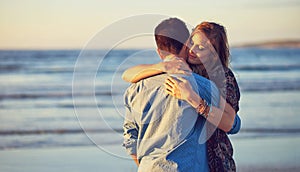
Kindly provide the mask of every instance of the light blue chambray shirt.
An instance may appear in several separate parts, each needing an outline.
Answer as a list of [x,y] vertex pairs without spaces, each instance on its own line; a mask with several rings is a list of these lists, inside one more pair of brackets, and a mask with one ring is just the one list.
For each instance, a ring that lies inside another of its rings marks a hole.
[[[163,84],[168,75],[163,74],[142,80],[139,82],[131,85],[126,91],[125,96],[126,118],[124,124],[124,144],[129,154],[136,154],[140,164],[139,171],[184,171],[184,169],[189,169],[189,171],[208,171],[208,166],[205,143],[199,144],[198,138],[203,126],[205,119],[201,117],[196,113],[195,109],[186,102],[177,99],[172,96],[165,93],[165,88]],[[203,77],[196,75],[184,76],[189,81],[195,90],[198,90],[196,81],[194,77]],[[202,91],[203,93],[209,94],[209,98],[215,99],[218,105],[219,99],[219,94],[210,97],[211,91]],[[206,82],[201,84],[210,89],[210,85]],[[186,164],[186,162],[192,159],[197,160]],[[194,145],[190,147],[184,145]],[[206,97],[200,94],[201,97]],[[205,131],[201,133],[207,133]],[[176,149],[181,151],[175,151]],[[211,82],[206,79],[209,83]]]
[[[184,101],[179,100],[165,93],[163,84],[168,74],[163,74],[142,80],[130,86],[125,93],[126,118],[124,122],[124,146],[129,154],[135,154],[140,162],[139,171],[209,171],[208,166],[205,143],[199,143],[199,139],[205,137],[206,132],[204,127],[205,119],[197,114],[195,110],[188,104]],[[196,74],[189,76],[184,76],[192,85],[195,91],[198,90],[200,96],[210,103],[217,107],[219,103],[219,93],[217,88],[214,83]],[[235,119],[235,126],[237,126]]]

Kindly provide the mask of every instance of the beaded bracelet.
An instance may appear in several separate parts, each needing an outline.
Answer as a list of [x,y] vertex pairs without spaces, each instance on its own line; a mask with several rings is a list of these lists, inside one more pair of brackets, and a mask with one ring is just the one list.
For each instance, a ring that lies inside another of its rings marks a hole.
[[201,99],[201,100],[197,108],[196,109],[197,113],[198,113],[205,117],[206,119],[208,117],[207,109],[208,111],[210,110],[206,108],[210,107],[208,105],[205,100]]
[[196,109],[197,112],[201,114],[205,111],[205,107],[201,102]]
[[207,119],[209,115],[212,111],[212,107],[210,107],[206,101],[202,99],[197,108],[196,109],[197,113],[201,114],[201,115]]
[[207,105],[205,110],[203,114],[202,115],[207,119],[209,115],[209,113],[210,113],[212,108],[208,105]]

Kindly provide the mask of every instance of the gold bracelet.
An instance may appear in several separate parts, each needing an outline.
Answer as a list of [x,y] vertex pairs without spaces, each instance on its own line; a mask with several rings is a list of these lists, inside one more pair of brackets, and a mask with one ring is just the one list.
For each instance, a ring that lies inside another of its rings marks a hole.
[[198,113],[204,116],[204,114],[206,111],[208,105],[207,104],[205,101],[206,100],[201,99],[201,100],[197,108],[196,109],[197,113]]
[[203,114],[204,110],[205,110],[205,106],[204,105],[200,103],[197,108],[197,110],[196,108],[197,113]]
[[209,115],[209,114],[211,111],[211,107],[208,105],[207,105],[203,114],[202,115],[207,119]]

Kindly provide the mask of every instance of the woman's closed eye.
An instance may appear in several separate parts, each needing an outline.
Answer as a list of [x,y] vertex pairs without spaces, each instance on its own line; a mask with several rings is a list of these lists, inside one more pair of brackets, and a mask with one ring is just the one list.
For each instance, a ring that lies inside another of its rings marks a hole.
[[205,49],[205,47],[201,45],[200,45],[199,44],[198,49],[201,51]]
[[200,51],[201,51],[205,50],[205,46],[202,45],[204,44],[198,44],[198,45],[193,42],[193,40],[190,40],[190,45],[191,47],[195,47]]

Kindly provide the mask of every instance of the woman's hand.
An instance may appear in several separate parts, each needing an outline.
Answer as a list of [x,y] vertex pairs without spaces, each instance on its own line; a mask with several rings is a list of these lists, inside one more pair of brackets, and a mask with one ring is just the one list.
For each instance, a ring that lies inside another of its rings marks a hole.
[[164,84],[166,88],[166,92],[171,95],[179,99],[185,100],[189,100],[188,99],[193,91],[191,84],[185,79],[181,77],[178,77],[175,79],[171,77],[168,77],[165,82]]
[[191,74],[192,71],[188,65],[184,60],[180,59],[176,59],[174,60],[162,62],[160,63],[161,69],[164,72],[171,74],[184,74],[186,75]]

